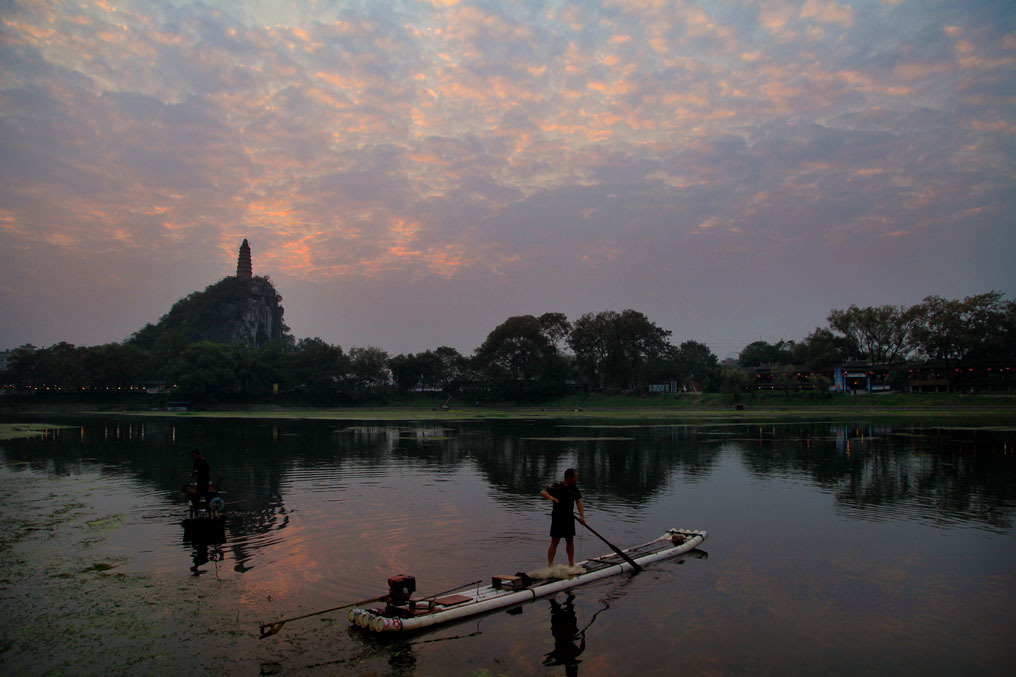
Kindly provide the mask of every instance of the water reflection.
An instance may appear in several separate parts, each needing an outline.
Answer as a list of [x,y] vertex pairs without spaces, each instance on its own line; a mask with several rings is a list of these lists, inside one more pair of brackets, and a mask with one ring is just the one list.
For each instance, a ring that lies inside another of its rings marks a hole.
[[574,605],[575,596],[569,592],[562,604],[555,599],[549,599],[551,618],[551,630],[554,640],[554,649],[544,655],[543,666],[564,666],[566,675],[570,677],[578,675],[579,656],[586,650],[586,639],[585,628],[580,633]]
[[970,522],[1001,530],[1011,529],[1016,488],[1016,461],[1011,450],[1014,434],[1011,430],[902,427],[879,425],[833,424],[825,426],[790,426],[754,429],[754,436],[726,441],[727,450],[737,453],[748,471],[761,478],[782,475],[802,476],[833,493],[840,506],[858,519],[910,518]]
[[[911,674],[942,670],[1005,674],[1012,661],[1013,601],[1011,563],[1016,552],[1016,428],[966,421],[961,427],[944,418],[669,425],[577,426],[538,422],[366,425],[332,422],[96,418],[43,437],[0,442],[0,476],[19,502],[8,501],[12,533],[27,547],[62,539],[56,566],[44,571],[40,557],[23,570],[39,571],[49,598],[19,584],[4,591],[7,612],[43,608],[25,628],[55,628],[51,620],[90,615],[91,595],[79,607],[65,606],[67,590],[113,582],[93,567],[114,566],[125,575],[106,587],[144,600],[153,581],[167,594],[152,602],[193,618],[192,628],[215,628],[184,669],[209,664],[226,646],[250,648],[259,621],[291,617],[382,593],[387,576],[411,572],[426,590],[440,590],[482,576],[543,566],[546,549],[546,506],[537,491],[575,465],[593,525],[619,546],[644,541],[663,527],[708,528],[713,558],[655,565],[643,575],[581,589],[573,601],[560,597],[527,605],[528,620],[499,614],[435,634],[391,639],[350,631],[340,616],[287,627],[288,637],[257,645],[264,672],[318,668],[321,673],[449,674],[468,666],[516,675],[548,671],[663,674],[672,657],[692,645],[694,664],[715,664],[717,672],[869,671],[876,664]],[[230,511],[221,537],[200,539],[182,529],[187,503],[179,488],[190,472],[192,447],[209,457]],[[151,640],[153,651],[175,657],[180,638],[175,631]],[[581,558],[599,555],[607,548],[591,539],[576,544]],[[114,596],[102,612],[113,620],[126,605]],[[590,618],[587,613],[608,602],[612,611]],[[56,485],[63,487],[60,503],[49,498]]]
[[220,546],[226,542],[225,519],[206,517],[201,518],[189,517],[182,521],[184,533],[183,538],[184,544],[192,549],[192,559],[193,563],[190,570],[195,577],[206,572],[201,567],[211,561],[220,563],[224,558],[224,553]]
[[627,440],[617,439],[613,428],[601,429],[586,427],[554,427],[552,435],[536,437],[541,431],[517,427],[491,434],[488,447],[473,450],[476,462],[485,478],[502,496],[532,497],[570,466],[580,468],[583,494],[603,503],[633,506],[644,503],[668,489],[676,479],[698,481],[705,478],[718,461],[720,449],[714,445],[691,444],[692,434],[686,426],[645,426],[626,429]]
[[[972,523],[990,529],[1012,528],[1016,489],[1013,429],[882,423],[804,422],[686,425],[561,425],[548,422],[496,422],[437,424],[364,425],[319,421],[230,421],[203,419],[97,420],[44,437],[3,442],[1,457],[53,475],[69,475],[98,467],[104,474],[127,474],[147,488],[152,505],[182,506],[178,487],[191,468],[188,452],[196,447],[209,458],[231,510],[223,544],[239,573],[252,569],[256,552],[288,541],[291,548],[315,534],[290,534],[292,495],[317,496],[315,506],[365,497],[370,505],[393,492],[395,500],[378,507],[371,519],[387,519],[389,531],[410,533],[413,502],[444,493],[443,482],[452,482],[459,493],[464,469],[477,475],[486,498],[517,514],[531,514],[537,492],[569,466],[580,468],[583,493],[589,503],[614,514],[617,519],[639,519],[639,509],[680,485],[708,482],[725,456],[734,455],[751,476],[763,479],[801,477],[831,495],[847,516],[859,519],[913,518]],[[463,524],[457,517],[447,524]]]

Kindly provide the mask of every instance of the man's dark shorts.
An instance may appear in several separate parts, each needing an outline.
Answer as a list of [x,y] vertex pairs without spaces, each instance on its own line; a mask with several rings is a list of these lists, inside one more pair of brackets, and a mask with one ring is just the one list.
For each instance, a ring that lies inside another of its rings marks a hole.
[[555,511],[552,515],[552,522],[550,532],[551,538],[572,538],[575,533],[575,521],[572,513],[566,513],[560,514]]

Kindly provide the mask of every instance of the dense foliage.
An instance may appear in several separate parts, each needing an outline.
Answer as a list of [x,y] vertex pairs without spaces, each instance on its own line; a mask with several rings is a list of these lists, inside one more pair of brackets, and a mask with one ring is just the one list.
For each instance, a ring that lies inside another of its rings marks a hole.
[[828,317],[828,328],[817,328],[801,343],[781,340],[774,344],[760,341],[747,345],[740,354],[739,363],[741,367],[756,367],[764,364],[785,365],[801,365],[817,369],[852,360],[864,360],[872,364],[889,365],[912,359],[949,361],[968,360],[1016,360],[1016,301],[1005,301],[1001,292],[992,291],[958,300],[949,300],[930,295],[919,304],[908,308],[888,305],[863,308],[853,305],[844,310],[833,310]]
[[[43,349],[16,349],[3,381],[7,390],[114,391],[145,388],[196,400],[233,400],[292,393],[315,403],[355,402],[402,392],[465,393],[477,401],[524,400],[558,395],[569,390],[640,391],[652,384],[666,384],[668,389],[738,393],[753,388],[743,369],[764,366],[771,369],[776,387],[793,388],[795,369],[821,371],[856,360],[885,365],[916,359],[949,363],[961,360],[1016,360],[1016,304],[995,291],[955,301],[932,296],[912,308],[885,306],[830,311],[827,327],[818,327],[802,341],[753,342],[743,348],[737,361],[722,364],[705,344],[690,340],[675,346],[669,342],[670,333],[636,310],[589,312],[570,322],[563,313],[513,316],[493,329],[471,356],[446,346],[418,353],[390,356],[378,347],[351,347],[348,352],[317,337],[294,342],[288,334],[265,343],[192,340],[194,323],[223,315],[208,309],[236,301],[242,291],[238,285],[220,284],[179,301],[157,325],[148,325],[126,342],[79,348],[63,342]],[[828,382],[818,375],[813,383],[820,389]]]

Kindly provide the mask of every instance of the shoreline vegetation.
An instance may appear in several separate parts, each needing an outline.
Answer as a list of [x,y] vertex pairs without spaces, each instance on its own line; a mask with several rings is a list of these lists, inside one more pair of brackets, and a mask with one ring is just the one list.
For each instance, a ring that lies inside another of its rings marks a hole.
[[[187,409],[167,410],[166,406],[155,407],[141,400],[95,402],[84,399],[66,402],[0,402],[0,415],[10,420],[12,416],[35,415],[116,415],[144,417],[354,420],[396,421],[405,420],[429,420],[433,421],[554,419],[561,420],[621,419],[638,420],[746,420],[815,415],[850,416],[861,414],[898,416],[991,414],[1016,416],[1016,394],[979,395],[954,393],[851,395],[817,395],[813,393],[788,393],[765,392],[733,398],[729,395],[708,394],[656,395],[623,395],[578,393],[534,404],[468,402],[425,394],[414,396],[397,396],[356,406],[324,406],[314,403],[291,403],[287,405],[265,402],[199,404],[177,403]],[[38,434],[38,430],[25,428],[25,433]]]
[[47,435],[49,431],[56,429],[72,428],[76,426],[47,424],[39,423],[0,423],[0,441],[36,437],[43,437]]

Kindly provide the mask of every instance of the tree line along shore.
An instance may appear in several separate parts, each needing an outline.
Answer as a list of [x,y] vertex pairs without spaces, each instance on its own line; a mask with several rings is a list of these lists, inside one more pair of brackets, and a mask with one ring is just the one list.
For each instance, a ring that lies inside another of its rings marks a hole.
[[6,371],[1,372],[3,400],[89,399],[114,400],[128,394],[145,394],[156,407],[184,402],[190,407],[217,407],[224,404],[330,407],[361,406],[403,398],[452,400],[488,406],[501,403],[538,404],[569,397],[666,395],[723,396],[734,404],[776,389],[788,398],[796,391],[806,391],[816,400],[862,392],[886,394],[930,390],[952,393],[1016,393],[1016,303],[994,291],[960,300],[929,297],[914,307],[881,306],[830,311],[826,326],[817,328],[801,341],[751,342],[734,357],[720,361],[707,345],[691,339],[674,346],[669,332],[636,310],[590,312],[571,321],[562,313],[513,316],[493,329],[470,356],[446,346],[413,354],[391,355],[374,346],[343,349],[317,338],[294,340],[289,336],[266,342],[189,340],[182,330],[148,325],[125,342],[83,348],[61,342],[43,350],[26,346],[10,352]]

